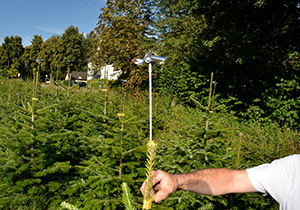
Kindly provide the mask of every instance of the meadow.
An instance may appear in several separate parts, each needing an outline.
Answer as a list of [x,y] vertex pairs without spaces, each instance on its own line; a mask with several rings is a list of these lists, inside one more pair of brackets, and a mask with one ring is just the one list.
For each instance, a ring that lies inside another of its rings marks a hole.
[[[1,79],[0,84],[0,136],[0,209],[62,209],[60,204],[65,201],[81,209],[125,209],[122,199],[121,183],[126,182],[130,189],[138,209],[142,208],[143,197],[139,189],[145,178],[146,145],[149,138],[149,96],[147,91],[113,86],[100,89],[101,80],[82,88],[61,83],[51,84],[37,84],[19,79]],[[165,170],[171,173],[184,173],[204,168],[221,167],[236,169],[243,169],[271,161],[275,159],[299,152],[299,133],[288,127],[279,126],[276,122],[263,122],[251,119],[246,121],[238,118],[224,106],[218,110],[202,109],[195,102],[195,106],[187,106],[173,96],[153,93],[153,139],[157,144],[155,168]],[[279,209],[276,203],[271,197],[263,197],[257,193],[219,196],[220,197],[202,196],[189,192],[178,191],[159,204],[153,204],[153,209],[209,209]]]

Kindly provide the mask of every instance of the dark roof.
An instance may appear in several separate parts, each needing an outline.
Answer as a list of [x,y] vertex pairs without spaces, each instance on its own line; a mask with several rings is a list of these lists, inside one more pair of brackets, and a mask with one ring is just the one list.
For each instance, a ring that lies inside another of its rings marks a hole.
[[72,71],[71,74],[71,80],[87,80],[87,73],[85,72]]

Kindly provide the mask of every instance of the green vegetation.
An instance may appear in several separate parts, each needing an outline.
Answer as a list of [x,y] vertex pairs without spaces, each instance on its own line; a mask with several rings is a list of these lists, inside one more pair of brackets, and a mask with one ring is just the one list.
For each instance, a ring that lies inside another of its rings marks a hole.
[[[1,95],[0,160],[0,209],[62,209],[61,203],[66,202],[80,209],[124,209],[122,183],[127,183],[127,192],[131,191],[132,197],[127,198],[128,202],[134,198],[136,208],[142,209],[143,197],[139,189],[145,178],[145,162],[147,158],[146,151],[149,133],[148,120],[148,93],[137,90],[124,90],[124,99],[121,104],[122,89],[117,87],[108,89],[107,93],[87,88],[72,88],[69,92],[63,88],[52,85],[45,87],[37,86],[36,100],[32,100],[32,93],[36,86],[29,81],[4,79],[0,83],[2,91]],[[153,102],[153,140],[157,142],[156,155],[156,167],[172,173],[181,173],[209,167],[246,168],[299,152],[300,148],[298,143],[299,133],[273,122],[246,121],[242,122],[224,108],[214,112],[186,106],[173,97],[154,93]],[[202,196],[187,192],[178,191],[160,204],[152,204],[154,209],[185,209],[187,205],[191,209],[218,209],[222,208],[243,209],[275,209],[277,205],[271,198],[264,198],[258,194],[240,195],[229,195],[217,197]],[[118,115],[122,109],[126,115],[122,121]],[[217,101],[210,101],[212,107]]]
[[18,71],[23,79],[32,78],[33,68],[37,68],[37,60],[41,60],[40,65],[39,80],[44,81],[47,74],[49,78],[64,79],[69,66],[74,71],[87,71],[88,45],[89,39],[88,37],[84,38],[83,34],[79,33],[78,27],[69,26],[61,36],[55,35],[45,41],[39,35],[35,35],[30,46],[23,47],[22,42],[22,38],[18,36],[5,37],[4,41],[0,48],[0,69],[4,70],[3,74],[15,78],[17,77]]
[[[46,40],[35,34],[30,46],[23,47],[21,36],[5,37],[0,49],[0,209],[57,209],[65,207],[71,209],[121,209],[142,208],[143,198],[139,189],[145,178],[145,168],[147,145],[149,134],[147,65],[135,66],[131,59],[140,58],[147,52],[168,57],[162,66],[153,66],[153,140],[156,144],[154,166],[174,174],[212,167],[247,168],[291,154],[299,153],[300,103],[299,53],[300,39],[299,2],[290,0],[275,2],[271,0],[211,1],[180,0],[176,1],[162,0],[133,1],[108,0],[106,6],[101,11],[98,24],[94,31],[85,36],[74,26],[69,26],[62,35],[55,35]],[[160,204],[151,204],[156,209],[218,209],[277,209],[277,204],[270,198],[264,198],[257,194],[210,197],[197,195],[187,192],[176,192]],[[70,87],[68,82],[60,82],[65,76],[67,71],[87,71],[87,62],[91,62],[96,70],[105,64],[113,64],[116,69],[120,68],[123,72],[120,78],[127,80],[125,85],[119,81],[91,80],[85,88]],[[42,84],[48,74],[51,84]],[[214,71],[214,81],[209,77]]]
[[97,65],[103,66],[106,64],[113,64],[116,69],[120,69],[123,71],[122,78],[128,79],[128,84],[135,85],[139,85],[147,78],[141,69],[132,62],[133,59],[139,57],[144,56],[145,53],[152,49],[151,45],[157,41],[153,38],[153,29],[150,28],[151,26],[153,14],[152,8],[153,4],[153,0],[140,0],[134,1],[130,0],[122,1],[108,0],[99,17],[99,21],[95,30],[95,38],[93,48],[92,61]]
[[[176,1],[156,0],[138,1],[128,0],[124,1],[116,0],[109,0],[101,10],[99,16],[99,20],[95,29],[85,36],[80,32],[76,26],[69,26],[62,35],[55,35],[45,41],[39,34],[34,36],[30,46],[23,47],[21,37],[17,36],[5,37],[0,49],[0,77],[15,78],[18,72],[24,80],[32,77],[33,68],[37,68],[39,73],[38,77],[40,81],[45,81],[46,76],[60,80],[64,78],[69,67],[71,71],[87,71],[87,63],[91,62],[95,71],[105,64],[113,64],[116,69],[122,69],[122,74],[120,78],[128,81],[126,86],[143,88],[147,87],[147,72],[143,66],[137,66],[131,61],[135,58],[140,58],[147,52],[154,54],[168,57],[163,67],[157,67],[153,69],[155,80],[154,88],[159,92],[173,95],[185,103],[194,105],[193,98],[201,103],[207,101],[208,93],[206,88],[209,83],[210,72],[215,72],[215,79],[218,83],[216,99],[222,103],[226,103],[227,107],[241,118],[248,120],[254,118],[263,121],[275,121],[295,129],[299,129],[299,112],[295,111],[300,108],[299,88],[299,52],[300,40],[299,33],[300,23],[299,19],[300,7],[297,1],[290,0],[275,3],[271,0],[237,1],[239,2],[180,0]],[[37,59],[43,61],[37,66]]]

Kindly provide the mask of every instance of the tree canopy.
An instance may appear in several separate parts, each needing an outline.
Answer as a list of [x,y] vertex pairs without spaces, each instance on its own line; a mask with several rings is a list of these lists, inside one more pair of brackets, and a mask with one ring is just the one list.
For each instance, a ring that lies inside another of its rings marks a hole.
[[41,49],[43,41],[42,37],[39,35],[34,35],[34,37],[32,41],[31,40],[32,45],[25,47],[25,50],[23,56],[22,54],[22,58],[24,65],[25,70],[24,68],[23,76],[31,76],[33,72],[33,68],[36,68],[37,64],[36,60],[38,59],[38,55]]
[[[21,57],[24,51],[24,48],[22,44],[22,38],[18,36],[12,36],[8,37],[8,36],[4,38],[4,41],[0,49],[0,69],[6,69],[7,73],[8,73],[10,69],[12,64],[14,64],[13,69],[20,71],[21,71],[23,67],[22,65],[22,61]],[[12,75],[10,76],[14,76],[16,75]]]
[[95,28],[96,36],[97,34],[94,55],[94,63],[98,64],[98,65],[113,64],[116,69],[121,69],[123,73],[122,77],[130,79],[129,83],[135,83],[140,84],[144,79],[144,73],[131,61],[135,58],[143,56],[147,49],[151,50],[151,37],[152,33],[151,26],[153,16],[152,11],[153,2],[149,0],[144,1],[140,0],[136,1],[128,0],[124,1],[114,0],[108,0],[106,7],[102,8],[102,12],[99,16],[98,26]]
[[[197,83],[201,83],[201,75],[209,76],[210,72],[215,72],[215,78],[218,82],[218,92],[225,98],[231,99],[235,103],[243,104],[243,108],[253,104],[254,100],[260,101],[265,93],[276,85],[281,79],[290,80],[297,70],[290,66],[286,66],[291,54],[299,51],[299,33],[300,27],[299,14],[300,10],[298,2],[292,1],[238,1],[167,1],[161,0],[159,4],[158,15],[161,24],[158,31],[162,41],[161,45],[163,54],[172,58],[169,62],[169,66],[165,68],[176,82],[167,80],[165,88],[172,91],[177,95],[184,94],[178,89],[183,87],[177,83],[183,83],[182,78],[193,83],[185,85],[187,95],[192,95],[196,92],[201,92],[197,87]],[[162,75],[161,80],[166,80]]]
[[[258,110],[266,115],[273,115],[274,111],[270,112],[261,111],[271,108],[274,100],[279,101],[280,95],[285,94],[288,100],[297,100],[294,105],[286,103],[285,107],[294,107],[299,105],[298,99],[299,75],[299,38],[300,22],[299,17],[300,7],[298,2],[290,0],[284,1],[258,0],[224,1],[216,0],[210,1],[182,0],[172,1],[160,0],[132,1],[108,0],[106,6],[101,9],[97,26],[88,36],[84,37],[75,26],[68,27],[62,36],[56,35],[44,41],[41,36],[35,35],[31,45],[23,49],[21,37],[16,36],[6,37],[0,49],[0,62],[1,76],[10,72],[13,76],[17,72],[26,77],[31,76],[37,58],[45,60],[41,65],[41,75],[50,74],[63,79],[69,65],[72,70],[87,70],[87,60],[99,67],[112,63],[116,70],[122,69],[121,78],[128,80],[127,84],[140,87],[147,87],[148,73],[145,66],[136,66],[131,59],[143,57],[146,52],[168,57],[162,68],[154,65],[154,86],[157,91],[174,95],[184,101],[192,104],[191,97],[206,101],[210,73],[214,71],[214,78],[218,84],[216,97],[220,97],[231,108],[247,111],[251,106],[257,106]],[[278,103],[275,107],[282,107],[284,104]]]
[[44,62],[40,62],[41,72],[42,77],[50,74],[60,79],[64,78],[69,66],[71,70],[78,71],[87,71],[87,55],[83,54],[88,51],[88,46],[84,46],[85,40],[83,34],[79,32],[78,27],[73,26],[69,26],[62,35],[63,36],[54,35],[45,41],[43,39],[40,35],[35,35],[31,42],[31,45],[23,47],[21,37],[17,36],[5,37],[4,42],[0,48],[0,69],[8,71],[13,63],[14,64],[13,69],[20,73],[23,78],[32,77],[33,69],[38,67],[37,60],[41,60]]

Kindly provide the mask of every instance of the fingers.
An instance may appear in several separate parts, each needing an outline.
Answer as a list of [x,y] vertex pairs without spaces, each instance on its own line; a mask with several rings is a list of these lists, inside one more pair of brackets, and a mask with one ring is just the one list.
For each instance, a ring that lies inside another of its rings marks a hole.
[[[147,183],[148,180],[146,179],[143,183],[141,187],[140,186],[140,190],[144,195],[144,191],[146,187]],[[155,172],[157,171],[151,171],[152,178],[151,183],[152,181],[152,186],[154,186],[153,181],[153,177],[155,176]]]
[[[143,195],[145,195],[146,185],[146,181],[145,181],[140,188],[140,192],[141,191]],[[152,188],[150,193],[151,197],[153,197],[155,194],[154,190]]]
[[[140,186],[140,190],[144,196],[146,188],[146,187],[148,183],[148,182],[147,178],[143,183],[141,187]],[[152,189],[151,193],[152,195],[152,191],[153,191]],[[154,192],[153,193],[154,195]]]
[[164,190],[161,190],[156,193],[154,201],[157,203],[167,198],[170,193],[169,192]]
[[145,184],[145,180],[140,188],[140,190],[144,196]]
[[164,175],[165,172],[161,170],[156,170],[158,171],[154,171],[154,174],[152,180],[152,185],[155,186],[158,184],[159,184],[159,182],[163,179]]
[[155,173],[155,177],[153,179],[153,183],[158,183],[156,184],[155,185],[155,190],[158,190],[157,194],[156,192],[155,202],[157,202],[161,201],[165,199],[176,190],[176,186],[174,181],[172,175],[166,172],[159,170]]
[[[174,180],[172,179],[172,175],[169,174],[161,170],[157,170],[156,172],[155,170],[152,179],[152,184],[151,197],[155,196],[154,199],[155,202],[158,202],[163,200],[167,198],[167,196],[174,192],[176,189],[174,184]],[[146,180],[140,189],[143,195],[147,184],[147,180]],[[154,190],[157,190],[157,193],[155,194]]]
[[153,189],[157,191],[161,189],[161,187],[160,183],[159,183],[155,185],[154,184]]

